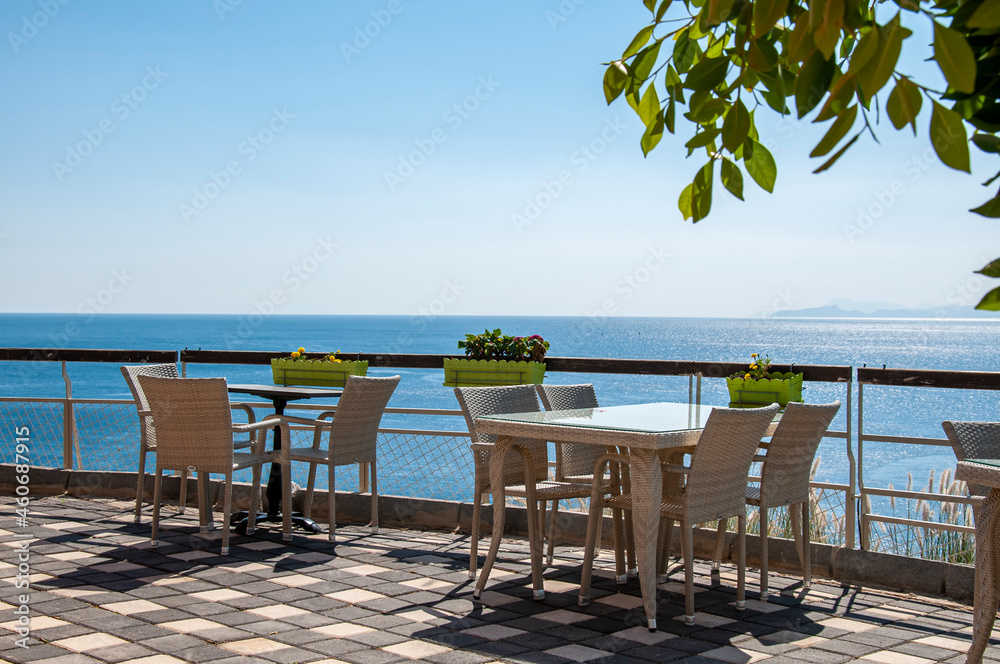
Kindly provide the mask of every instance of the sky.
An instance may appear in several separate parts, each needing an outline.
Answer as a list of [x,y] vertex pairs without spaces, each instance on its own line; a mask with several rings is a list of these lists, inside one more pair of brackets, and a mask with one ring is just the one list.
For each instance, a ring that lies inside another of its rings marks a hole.
[[[487,8],[484,3],[398,0],[340,2],[256,0],[153,1],[5,0],[0,6],[0,142],[0,312],[372,314],[758,317],[842,299],[909,306],[972,305],[995,284],[972,273],[996,256],[1000,238],[996,223],[966,212],[990,197],[981,185],[997,168],[973,149],[973,176],[951,170],[937,162],[927,140],[929,102],[918,120],[919,136],[895,131],[884,115],[876,129],[879,145],[866,135],[829,172],[811,175],[820,162],[807,156],[829,126],[758,111],[757,128],[779,164],[775,193],[767,195],[748,178],[742,203],[716,185],[712,215],[695,225],[681,217],[676,199],[704,161],[704,153],[685,159],[691,128],[683,123],[645,159],[638,144],[643,125],[622,99],[608,106],[602,94],[603,63],[616,58],[650,17],[640,0],[514,0]],[[915,31],[902,70],[935,87],[944,79],[928,56],[928,26],[907,15]]]

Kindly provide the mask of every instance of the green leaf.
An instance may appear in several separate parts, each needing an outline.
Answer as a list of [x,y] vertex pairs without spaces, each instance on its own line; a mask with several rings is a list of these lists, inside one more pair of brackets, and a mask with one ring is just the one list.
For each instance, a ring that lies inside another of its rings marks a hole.
[[712,200],[712,192],[714,176],[714,160],[710,160],[697,173],[692,183],[691,196],[691,209],[693,222],[697,222],[707,217],[710,213]]
[[639,81],[645,81],[648,77],[657,59],[661,43],[662,42],[658,41],[652,45],[640,51],[636,56],[629,67],[629,73]]
[[817,116],[813,121],[816,122],[822,122],[830,119],[838,115],[845,110],[853,99],[856,91],[856,85],[853,74],[849,74],[838,77],[831,88],[830,93]]
[[916,120],[922,105],[922,98],[919,88],[906,77],[901,77],[890,95],[886,107],[890,119],[897,130],[901,129],[908,123],[912,125],[914,135],[916,135]]
[[711,90],[724,82],[730,61],[724,58],[706,59],[692,67],[685,80],[684,87],[697,91],[706,91]]
[[744,152],[744,164],[748,172],[757,184],[766,191],[772,194],[777,174],[776,166],[773,156],[762,144],[753,139],[749,139],[747,145],[751,148],[748,156],[745,145]]
[[862,70],[880,50],[881,33],[878,28],[872,28],[863,34],[851,55],[848,73],[856,73]]
[[718,25],[724,22],[728,17],[733,6],[734,0],[708,0],[708,5],[707,9],[708,13],[707,21],[710,26]]
[[674,65],[678,73],[683,73],[687,72],[695,61],[696,57],[700,55],[700,47],[696,40],[689,38],[687,29],[679,34],[673,50]]
[[822,99],[828,90],[834,73],[837,68],[835,61],[825,59],[821,52],[815,51],[799,72],[795,85],[795,95],[797,114],[800,119],[810,112]]
[[748,63],[751,69],[758,72],[768,72],[774,69],[778,62],[779,57],[777,51],[773,45],[763,38],[758,40],[750,40],[750,45]]
[[758,38],[768,33],[785,14],[788,8],[789,0],[756,0],[753,5],[753,37]]
[[605,72],[603,85],[606,98],[608,105],[620,95],[624,89],[628,76],[620,62],[612,62]]
[[899,12],[886,26],[880,28],[878,49],[869,61],[858,73],[857,80],[865,99],[870,102],[881,89],[889,80],[895,68],[902,46],[903,39],[911,34],[908,29],[901,27]]
[[654,85],[649,84],[638,105],[637,112],[644,125],[648,126],[656,117],[660,110],[660,101]]
[[[1000,194],[999,194],[982,205],[969,211],[988,218],[1000,218]],[[995,275],[991,274],[987,276],[1000,276],[1000,274]]]
[[639,52],[642,47],[646,45],[653,32],[654,26],[650,25],[643,28],[638,32],[624,52],[621,57],[622,60],[626,59]]
[[844,13],[845,9],[844,0],[825,0],[819,24],[813,32],[813,40],[819,50],[827,60],[831,59],[840,36],[844,21]]
[[803,12],[798,16],[793,29],[788,38],[787,58],[787,62],[804,62],[815,51],[816,47],[809,28],[808,12]]
[[988,292],[976,306],[975,309],[994,311],[1000,311],[1000,286]]
[[852,128],[857,116],[858,106],[854,105],[839,115],[823,138],[812,151],[809,156],[814,157],[824,156],[840,142]]
[[693,185],[689,183],[682,191],[678,200],[678,206],[685,220],[693,217],[692,204],[692,193]]
[[720,132],[720,129],[713,127],[708,127],[703,131],[698,133],[688,141],[685,145],[689,150],[693,150],[699,147],[703,147],[713,142]]
[[963,35],[959,32],[943,26],[935,21],[934,26],[934,59],[938,64],[951,88],[964,93],[973,93],[975,89],[976,67],[976,61],[971,48]]
[[812,172],[814,175],[825,171],[832,167],[835,163],[858,139],[861,135],[862,132],[859,132],[846,144],[836,153],[822,165]]
[[662,137],[664,125],[664,117],[662,111],[657,113],[652,122],[648,124],[640,141],[641,147],[645,156],[656,147]]
[[668,131],[673,134],[675,130],[675,101],[672,95],[668,103],[665,116],[665,125]]
[[660,5],[656,13],[656,21],[659,22],[661,21],[664,15],[671,5],[672,0],[663,0]]
[[982,152],[1000,154],[1000,137],[989,134],[976,133],[972,137],[972,141]]
[[956,170],[971,172],[969,149],[964,123],[958,114],[933,101],[933,108],[930,125],[930,135],[932,144],[940,160],[946,165]]
[[996,278],[1000,278],[1000,259],[995,259],[980,270],[975,272],[989,277]]
[[741,100],[737,100],[737,103],[732,106],[725,115],[722,130],[722,143],[725,148],[731,152],[735,152],[738,147],[743,143],[748,135],[751,123],[749,113]]
[[981,4],[967,21],[966,26],[970,28],[979,29],[993,29],[1000,28],[1000,0],[984,0]]
[[727,159],[723,158],[721,162],[721,180],[725,188],[732,194],[740,200],[744,200],[743,195],[743,177],[742,173],[738,167]]
[[650,12],[654,12],[656,0],[643,0],[643,3]]

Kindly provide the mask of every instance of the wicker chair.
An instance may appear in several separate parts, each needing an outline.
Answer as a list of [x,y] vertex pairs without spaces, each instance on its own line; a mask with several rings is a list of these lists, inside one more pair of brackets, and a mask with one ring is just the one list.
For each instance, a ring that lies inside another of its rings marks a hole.
[[[456,396],[467,422],[472,439],[471,447],[475,467],[469,579],[475,579],[478,560],[478,543],[480,532],[481,507],[484,494],[492,494],[490,480],[490,463],[496,436],[476,433],[475,418],[487,415],[539,411],[537,393],[532,385],[454,388]],[[505,495],[525,498],[527,503],[529,541],[533,563],[533,594],[536,600],[545,597],[539,566],[534,564],[536,560],[540,563],[541,543],[537,504],[552,500],[589,497],[592,492],[591,482],[570,482],[548,481],[547,441],[522,439],[512,449],[518,452],[513,458],[503,460]],[[495,548],[492,544],[473,596],[478,598],[485,586],[496,554]]]
[[[387,404],[400,380],[400,376],[386,377],[369,377],[349,376],[335,412],[324,412],[314,420],[303,418],[283,416],[289,423],[310,425],[314,427],[313,445],[309,447],[292,447],[290,438],[283,438],[284,444],[278,453],[283,469],[282,478],[290,493],[291,472],[290,464],[293,460],[310,463],[306,498],[303,513],[307,519],[311,514],[317,464],[326,464],[328,471],[328,539],[335,542],[335,466],[359,464],[359,468],[368,467],[370,474],[371,506],[371,533],[378,532],[377,451],[378,429]],[[323,432],[329,432],[328,445],[322,446]],[[286,540],[292,539],[290,529],[283,534]],[[292,504],[283,500],[284,506]]]
[[[760,485],[746,487],[746,503],[759,508],[760,552],[760,601],[768,601],[768,509],[787,507],[791,521],[792,529],[803,571],[803,588],[811,586],[810,537],[810,473],[817,448],[841,404],[837,401],[830,404],[811,404],[789,403],[769,443],[760,443],[766,451],[766,455],[755,455],[754,461],[762,462]],[[723,536],[729,519],[719,522],[713,569],[717,571],[722,555]],[[792,508],[797,505],[801,506],[800,512]]]
[[[964,461],[968,459],[987,459],[1000,458],[1000,422],[981,422],[943,421],[942,426],[951,444],[958,461]],[[990,487],[973,483],[967,483],[968,489],[971,496],[987,496],[990,492]]]
[[[141,510],[146,470],[146,459],[147,453],[156,451],[156,432],[145,395],[137,380],[140,375],[167,378],[180,378],[175,364],[140,365],[128,365],[119,367],[134,398],[140,423],[140,440],[134,523],[141,523]],[[179,513],[183,514],[186,502],[187,484],[187,471],[182,469],[180,474],[181,478],[179,501]],[[231,404],[231,409],[240,409],[247,413],[248,423],[254,423],[256,419],[253,409],[244,404]],[[233,441],[236,449],[248,448],[251,443],[250,438]],[[202,522],[202,530],[208,530],[209,524]]]
[[[146,399],[157,430],[156,463],[151,540],[154,547],[158,542],[162,471],[168,469],[198,472],[200,509],[211,514],[211,506],[207,504],[209,473],[225,474],[222,555],[229,553],[229,524],[232,500],[232,477],[235,470],[252,467],[253,479],[247,533],[252,534],[260,491],[262,464],[272,462],[272,454],[265,451],[266,431],[280,425],[282,437],[288,435],[288,426],[275,416],[251,424],[233,424],[225,378],[186,379],[138,375],[137,380]],[[234,452],[233,433],[246,433],[252,436],[250,453]],[[289,531],[291,523],[289,514],[286,518]]]
[[[605,452],[600,446],[568,443],[559,443],[554,446],[556,451],[555,481],[590,483],[594,482],[594,467],[598,460]],[[599,408],[593,384],[559,385],[536,384],[536,389],[543,406],[547,411]],[[614,534],[617,542],[625,537],[630,569],[635,568],[633,536],[630,519],[623,527],[621,510],[614,510]],[[546,556],[546,565],[553,565],[556,524],[558,516],[559,500],[553,500],[551,509]],[[613,464],[610,475],[601,480],[613,490],[620,488],[624,480],[626,492],[628,479],[627,472],[621,474],[619,465]],[[623,567],[617,570],[616,577],[619,583],[626,583],[626,571]],[[541,513],[545,514],[544,504]]]
[[[745,409],[714,408],[692,453],[690,466],[665,465],[665,472],[680,472],[686,474],[685,488],[682,495],[664,495],[661,504],[661,519],[681,521],[681,539],[685,570],[685,623],[694,625],[693,565],[693,529],[696,524],[734,517],[738,518],[737,561],[738,572],[737,595],[737,609],[745,608],[745,536],[746,524],[745,487],[753,457],[779,406],[774,404],[763,408]],[[627,493],[602,500],[595,494],[591,499],[590,520],[597,518],[605,507],[631,509],[632,497]],[[585,605],[589,601],[590,577],[594,554],[595,537],[588,539],[585,551],[584,570],[580,592],[580,603]],[[610,454],[601,457],[600,464],[621,460],[622,455]],[[657,537],[646,537],[642,545],[655,548]],[[588,528],[589,534],[597,530]]]

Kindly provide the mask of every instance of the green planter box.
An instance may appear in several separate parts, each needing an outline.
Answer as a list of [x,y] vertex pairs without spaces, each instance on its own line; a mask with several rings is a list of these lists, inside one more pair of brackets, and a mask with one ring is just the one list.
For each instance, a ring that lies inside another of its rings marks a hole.
[[333,362],[322,360],[280,358],[271,360],[273,382],[277,385],[287,385],[333,387],[344,387],[347,377],[352,375],[366,376],[368,365],[367,361],[349,361]]
[[770,374],[770,379],[759,380],[726,378],[731,401],[729,407],[758,407],[777,402],[780,406],[784,407],[790,402],[802,402],[803,373],[775,373]]
[[445,381],[443,385],[453,387],[509,385],[528,384],[539,384],[543,382],[546,364],[541,362],[478,360],[447,358],[444,361]]

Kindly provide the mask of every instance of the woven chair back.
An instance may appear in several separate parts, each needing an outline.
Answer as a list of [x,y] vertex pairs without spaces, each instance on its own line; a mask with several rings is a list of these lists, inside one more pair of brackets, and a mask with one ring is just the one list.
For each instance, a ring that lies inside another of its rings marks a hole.
[[139,375],[137,380],[147,399],[157,433],[157,467],[165,469],[185,469],[192,466],[199,471],[214,473],[231,473],[233,468],[233,455],[232,420],[226,380],[222,378],[167,378]]
[[[537,384],[536,388],[545,410],[566,410],[599,408],[593,384],[561,385],[553,385]],[[593,474],[595,465],[599,457],[606,452],[600,446],[563,443],[557,446],[556,479],[560,480],[569,476],[589,476]]]
[[[969,459],[995,459],[1000,458],[1000,422],[981,422],[943,421],[942,426],[951,444],[957,460],[962,461]],[[968,487],[970,495],[977,496],[986,496],[991,491],[990,487],[969,482]]]
[[830,404],[813,404],[789,403],[771,439],[761,474],[761,505],[768,508],[805,502],[809,500],[809,483],[812,464],[819,444],[841,405],[838,400]]
[[[518,385],[514,386],[480,387],[455,387],[455,393],[466,420],[473,442],[492,443],[496,442],[496,436],[491,434],[477,434],[474,423],[476,417],[490,415],[540,411],[537,394],[533,385]],[[534,467],[533,476],[536,482],[548,480],[547,453],[548,446],[546,442],[529,439],[520,439],[518,443],[526,446],[531,454]],[[524,483],[524,468],[520,455],[514,454],[508,456],[504,465],[505,477],[505,484],[519,485]],[[488,456],[481,454],[474,454],[477,475],[487,472]]]
[[717,408],[713,409],[699,438],[691,459],[690,469],[685,488],[685,505],[690,523],[698,523],[736,516],[745,513],[746,483],[752,459],[779,406],[774,404],[763,408],[743,409]]
[[329,462],[331,466],[374,462],[376,459],[378,431],[383,414],[390,398],[400,381],[400,375],[389,377],[371,377],[349,376],[342,395],[338,402],[331,432]]
[[[138,410],[149,410],[148,402],[142,389],[137,380],[139,375],[167,378],[180,378],[175,364],[169,364],[137,365],[120,366],[121,371],[136,402]],[[155,431],[153,427],[151,418],[144,417],[142,423],[146,436],[145,440],[147,449],[155,449],[156,445]]]

